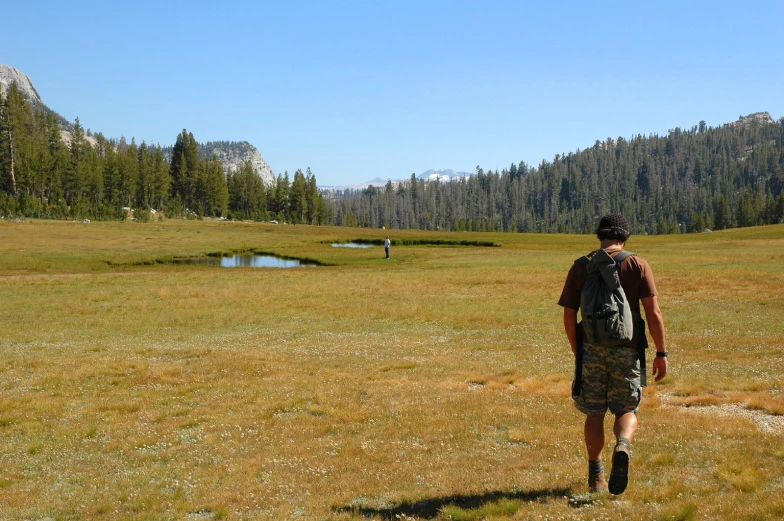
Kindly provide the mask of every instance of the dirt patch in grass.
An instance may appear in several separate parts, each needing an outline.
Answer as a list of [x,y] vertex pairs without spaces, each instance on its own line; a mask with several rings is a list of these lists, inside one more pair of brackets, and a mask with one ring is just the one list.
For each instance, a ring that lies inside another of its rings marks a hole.
[[691,405],[682,404],[673,402],[670,396],[665,394],[659,394],[663,405],[667,407],[674,407],[683,410],[693,412],[699,414],[710,414],[719,417],[726,417],[746,419],[752,423],[763,433],[780,435],[784,433],[784,416],[769,414],[765,412],[748,407],[744,404],[734,403],[726,403]]

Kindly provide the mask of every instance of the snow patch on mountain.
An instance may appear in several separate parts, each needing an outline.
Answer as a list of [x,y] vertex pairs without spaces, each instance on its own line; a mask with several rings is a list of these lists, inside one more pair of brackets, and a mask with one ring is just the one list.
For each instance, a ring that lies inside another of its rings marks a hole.
[[[362,190],[366,189],[370,186],[377,188],[384,188],[390,181],[395,189],[401,183],[410,182],[410,178],[398,179],[376,177],[374,179],[361,183],[349,185],[325,186],[319,186],[320,189],[330,191],[357,190]],[[451,169],[439,170],[434,170],[430,169],[420,174],[416,175],[416,178],[429,182],[447,182],[472,176],[473,174],[465,172],[457,172]]]

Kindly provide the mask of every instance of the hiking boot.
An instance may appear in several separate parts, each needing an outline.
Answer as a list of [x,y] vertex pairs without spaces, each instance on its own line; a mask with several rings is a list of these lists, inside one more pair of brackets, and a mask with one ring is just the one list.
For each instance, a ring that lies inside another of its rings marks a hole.
[[607,488],[607,484],[604,472],[602,472],[594,476],[589,476],[588,483],[589,493],[600,493],[604,492]]
[[631,446],[630,442],[624,438],[620,438],[616,444],[612,459],[612,467],[610,475],[608,490],[611,494],[616,495],[622,494],[626,490],[628,483],[628,478]]

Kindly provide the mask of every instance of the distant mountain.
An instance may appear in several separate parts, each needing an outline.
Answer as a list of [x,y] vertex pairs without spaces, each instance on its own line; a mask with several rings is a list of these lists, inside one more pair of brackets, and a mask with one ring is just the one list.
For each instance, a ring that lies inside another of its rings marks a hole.
[[320,190],[332,191],[355,190],[362,190],[368,188],[368,186],[373,186],[378,188],[383,187],[390,181],[396,186],[400,181],[394,181],[389,178],[382,178],[378,177],[368,181],[356,184],[336,185],[318,185]]
[[[238,170],[246,161],[250,161],[255,171],[267,186],[274,184],[275,176],[272,170],[263,158],[258,149],[246,141],[239,142],[217,141],[199,144],[199,152],[209,159],[216,158],[220,161],[226,173],[230,170]],[[15,83],[22,93],[27,101],[34,105],[38,105],[53,113],[60,121],[61,127],[61,137],[67,145],[72,140],[73,123],[68,121],[46,105],[32,81],[27,75],[15,68],[4,64],[0,64],[0,91],[5,95],[11,84]],[[94,147],[96,140],[90,136],[86,136],[87,141]],[[171,150],[171,147],[164,147],[164,151]],[[171,157],[167,157],[167,162]]]
[[394,183],[398,182],[400,181],[394,181],[388,178],[384,179],[384,178],[377,177],[372,180],[366,182],[361,184],[365,187],[372,185],[377,187],[384,186],[390,181]]
[[[399,179],[383,178],[377,177],[373,179],[362,183],[348,185],[326,186],[320,186],[319,189],[332,191],[345,190],[362,190],[368,188],[368,186],[373,186],[378,188],[383,187],[390,181],[395,187],[403,181],[409,181],[410,177]],[[452,180],[471,177],[474,174],[465,172],[456,172],[452,169],[438,170],[431,169],[415,176],[418,178],[430,182],[440,181],[441,182],[447,182]]]
[[473,175],[472,173],[464,172],[456,172],[450,168],[445,170],[428,170],[418,175],[417,177],[428,181],[449,181],[453,179],[467,178]]

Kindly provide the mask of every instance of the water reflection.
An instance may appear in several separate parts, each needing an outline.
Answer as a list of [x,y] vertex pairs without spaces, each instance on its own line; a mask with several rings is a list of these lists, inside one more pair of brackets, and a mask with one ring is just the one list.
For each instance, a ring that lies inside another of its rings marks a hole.
[[356,243],[332,243],[332,247],[335,248],[369,248],[373,246],[372,244]]
[[221,257],[200,257],[186,260],[187,264],[208,265],[214,265],[227,268],[240,267],[269,268],[285,268],[308,267],[316,266],[318,263],[294,259],[286,259],[270,255],[246,253],[244,254],[236,254],[231,256]]

